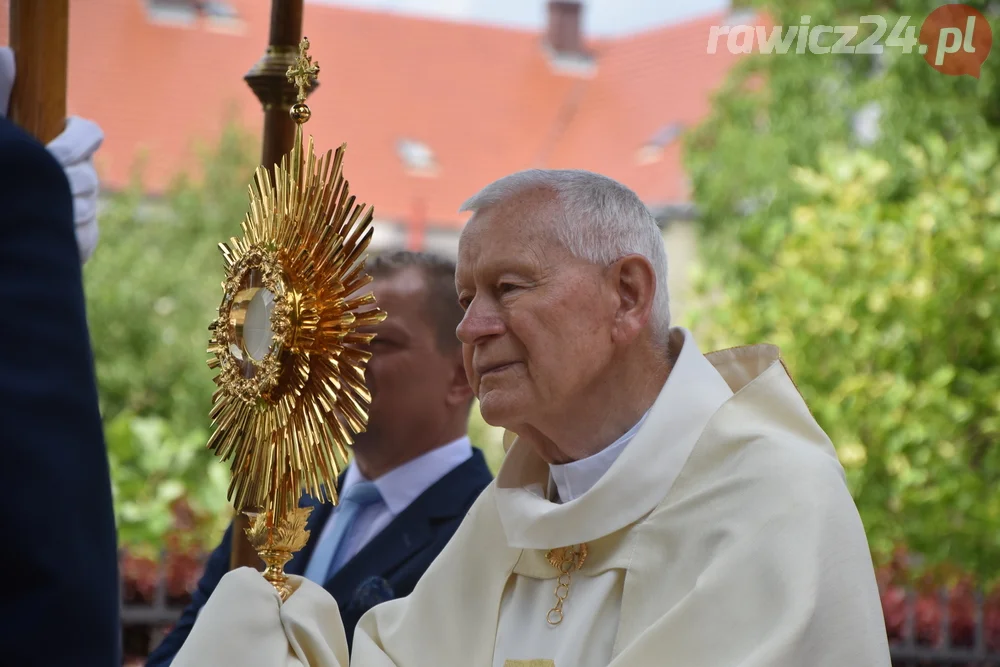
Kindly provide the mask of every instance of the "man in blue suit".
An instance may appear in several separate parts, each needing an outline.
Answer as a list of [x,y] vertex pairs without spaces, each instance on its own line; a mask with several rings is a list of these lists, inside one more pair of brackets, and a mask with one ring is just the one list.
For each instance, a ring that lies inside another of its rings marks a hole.
[[[455,331],[463,315],[456,298],[453,263],[422,253],[397,252],[373,258],[367,266],[378,305],[389,315],[376,327],[366,379],[373,396],[368,429],[355,439],[353,461],[338,482],[341,501],[334,511],[330,505],[317,505],[309,520],[310,542],[286,567],[287,572],[304,576],[323,585],[338,602],[350,643],[358,619],[375,604],[409,594],[425,570],[447,543],[480,493],[493,480],[482,453],[472,447],[466,433],[473,395],[466,378],[461,349]],[[147,667],[168,666],[189,634],[198,613],[230,566],[232,525],[210,558],[192,601],[171,633],[148,658]]]
[[[81,174],[96,189],[96,175],[88,161],[100,142],[96,125],[77,119],[47,148],[4,118],[13,77],[13,60],[9,49],[0,49],[0,334],[0,487],[7,504],[0,527],[8,542],[0,551],[0,570],[5,573],[0,601],[0,663],[7,665],[73,665],[100,667],[121,664],[116,536],[107,456],[104,442],[83,295],[81,257],[86,255],[73,219],[86,212],[85,198],[76,200],[70,183]],[[80,158],[70,170],[64,159],[70,152]],[[78,143],[79,132],[92,138]]]

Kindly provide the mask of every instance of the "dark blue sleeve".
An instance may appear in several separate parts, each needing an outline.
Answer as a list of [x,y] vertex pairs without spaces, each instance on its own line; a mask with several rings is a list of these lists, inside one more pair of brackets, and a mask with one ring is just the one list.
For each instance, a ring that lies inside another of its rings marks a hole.
[[146,667],[168,667],[186,640],[202,607],[204,606],[221,579],[229,571],[233,525],[229,525],[221,542],[213,552],[206,563],[204,572],[193,595],[191,601],[174,627],[147,659]]
[[0,527],[11,543],[0,550],[0,570],[5,573],[0,605],[0,664],[107,666],[121,664],[117,546],[107,454],[104,441],[86,316],[80,260],[74,231],[72,199],[64,171],[43,146],[7,120],[0,118],[0,457],[0,488],[7,509]]

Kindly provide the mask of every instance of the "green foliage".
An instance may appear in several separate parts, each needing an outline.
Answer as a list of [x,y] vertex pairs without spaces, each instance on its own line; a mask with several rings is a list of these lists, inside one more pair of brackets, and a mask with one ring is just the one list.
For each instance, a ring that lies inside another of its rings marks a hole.
[[[879,135],[870,148],[895,169],[905,167],[899,145],[918,142],[930,131],[950,141],[960,138],[972,142],[995,133],[1000,123],[1000,57],[993,52],[983,65],[980,78],[946,76],[931,68],[919,53],[904,54],[901,48],[886,46],[881,56],[854,54],[756,54],[742,59],[715,98],[711,116],[687,136],[687,168],[695,188],[701,224],[706,231],[725,233],[734,217],[743,215],[746,208],[770,203],[783,208],[788,171],[795,166],[816,167],[822,143],[857,145],[862,140],[854,132],[855,115],[867,108],[880,110]],[[876,14],[885,18],[888,32],[902,15],[918,33],[922,19],[941,4],[938,0],[883,0],[874,5],[868,0],[753,0],[744,3],[767,15],[778,25],[796,26],[803,15],[811,16],[811,25],[861,26],[852,43],[857,45],[872,32],[873,24],[859,24],[859,17]],[[893,189],[905,186],[889,176],[887,196],[900,195]],[[991,21],[994,36],[1000,34],[1000,24],[994,11]],[[990,16],[984,1],[967,2]]]
[[[229,477],[226,467],[206,456],[203,450],[208,436],[208,429],[195,429],[188,432],[180,432],[161,416],[140,417],[130,413],[121,413],[105,425],[105,431],[114,484],[116,513],[122,542],[130,547],[134,555],[156,556],[168,534],[172,533],[199,549],[218,542],[222,525],[230,516],[224,499]],[[178,526],[176,505],[181,501],[195,512],[196,520],[193,525]]]
[[129,192],[112,195],[100,214],[101,242],[85,270],[88,313],[110,459],[121,543],[158,549],[172,521],[173,504],[183,496],[201,521],[194,534],[214,543],[232,513],[226,498],[228,469],[205,447],[210,429],[209,412],[214,385],[207,364],[208,325],[216,314],[222,291],[223,262],[217,244],[237,234],[246,209],[246,188],[257,161],[257,141],[231,128],[213,151],[204,155],[198,180],[180,179],[160,201],[149,201],[140,196],[140,182]]
[[[996,145],[982,147],[975,153],[950,151],[936,138],[924,149],[906,148],[911,166],[906,175],[916,194],[902,201],[888,201],[879,196],[891,174],[889,165],[865,152],[831,149],[821,156],[819,170],[796,170],[788,197],[798,203],[782,217],[747,219],[737,234],[742,240],[773,225],[790,231],[771,245],[763,262],[758,239],[729,255],[730,265],[712,262],[701,277],[702,290],[713,289],[715,301],[698,315],[709,348],[766,340],[778,345],[807,403],[837,446],[875,552],[887,555],[895,545],[903,542],[935,564],[951,560],[988,578],[997,575],[1000,561],[1000,449],[1000,334],[992,325],[1000,311],[1000,167]],[[744,283],[730,279],[737,271],[751,276]]]
[[[1000,313],[1000,132],[999,57],[987,60],[980,80],[941,75],[918,57],[887,53],[885,69],[874,74],[862,56],[750,56],[729,81],[707,122],[694,132],[688,145],[696,202],[704,215],[697,289],[702,305],[693,322],[707,349],[764,341],[777,344],[809,406],[838,449],[876,556],[887,556],[895,544],[905,544],[932,566],[950,563],[990,581],[1000,575],[1000,403],[1000,335],[993,324]],[[814,24],[836,25],[847,17],[875,13],[870,3],[786,1],[764,3],[779,23],[797,23],[799,14],[812,14]],[[850,113],[873,100],[882,108],[879,140],[862,147],[851,132]],[[937,2],[880,2],[878,9],[894,25],[893,12],[924,16]]]
[[499,469],[504,456],[503,443],[502,444],[503,429],[491,426],[484,421],[481,415],[478,400],[472,410],[469,425],[469,436],[474,446],[480,448],[483,452],[490,469],[495,475]]

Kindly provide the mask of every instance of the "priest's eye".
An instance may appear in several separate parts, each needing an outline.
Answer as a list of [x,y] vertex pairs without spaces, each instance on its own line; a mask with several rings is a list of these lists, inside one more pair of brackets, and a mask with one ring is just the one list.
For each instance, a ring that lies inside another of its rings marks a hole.
[[471,302],[471,298],[464,296],[459,298],[458,302],[463,311],[467,310]]
[[510,283],[500,283],[497,287],[498,292],[502,295],[507,294],[513,291],[519,287],[515,285]]

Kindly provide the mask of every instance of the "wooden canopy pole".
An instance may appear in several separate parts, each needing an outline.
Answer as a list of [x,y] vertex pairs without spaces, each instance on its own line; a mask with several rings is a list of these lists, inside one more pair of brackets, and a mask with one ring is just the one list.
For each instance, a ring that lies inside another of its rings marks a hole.
[[16,72],[8,116],[10,120],[46,145],[65,129],[68,70],[69,0],[10,0],[9,24],[10,44],[15,54]]
[[303,11],[303,0],[272,0],[269,45],[264,55],[244,78],[261,103],[264,111],[262,164],[271,169],[292,148],[295,126],[289,115],[289,110],[296,100],[297,88],[287,77],[287,70],[295,63],[302,35]]
[[[264,113],[262,164],[273,172],[274,165],[292,148],[295,134],[295,125],[289,114],[291,106],[296,102],[297,88],[287,77],[287,70],[295,63],[302,35],[303,13],[303,0],[272,0],[269,41],[269,45],[264,55],[245,76],[245,80],[262,104]],[[263,570],[264,565],[246,537],[245,529],[249,527],[249,520],[244,514],[238,514],[234,519],[232,548],[230,565],[231,569],[248,566]]]

